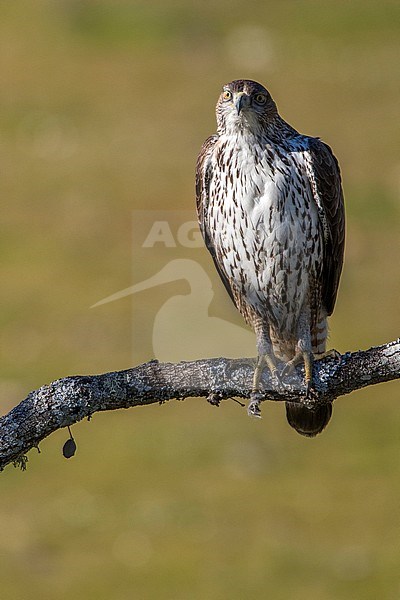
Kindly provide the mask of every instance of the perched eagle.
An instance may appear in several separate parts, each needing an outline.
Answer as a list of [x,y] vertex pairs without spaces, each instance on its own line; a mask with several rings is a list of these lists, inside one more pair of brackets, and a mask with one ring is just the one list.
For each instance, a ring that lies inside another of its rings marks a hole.
[[[258,356],[253,383],[253,398],[257,398],[263,367],[267,365],[275,379],[282,380],[298,363],[304,362],[306,393],[312,393],[312,359],[326,352],[327,318],[333,313],[343,261],[345,229],[344,203],[339,166],[330,148],[318,138],[302,135],[282,119],[269,92],[261,84],[248,80],[236,80],[224,86],[216,107],[217,133],[205,140],[198,158],[196,173],[196,194],[199,223],[207,247],[211,254],[218,272],[231,298],[246,321],[255,331]],[[288,423],[304,436],[314,436],[322,431],[329,421],[332,411],[331,403],[312,410],[298,403],[286,403]],[[279,370],[278,360],[287,364]]]

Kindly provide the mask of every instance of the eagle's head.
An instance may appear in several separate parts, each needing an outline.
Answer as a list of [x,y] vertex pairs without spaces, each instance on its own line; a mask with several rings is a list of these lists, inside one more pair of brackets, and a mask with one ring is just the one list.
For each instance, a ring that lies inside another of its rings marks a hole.
[[235,80],[223,86],[222,91],[217,103],[216,112],[218,131],[220,134],[227,133],[234,133],[238,131],[249,130],[255,134],[259,131],[263,131],[270,121],[276,117],[277,113],[276,105],[268,91],[260,84],[251,80]]

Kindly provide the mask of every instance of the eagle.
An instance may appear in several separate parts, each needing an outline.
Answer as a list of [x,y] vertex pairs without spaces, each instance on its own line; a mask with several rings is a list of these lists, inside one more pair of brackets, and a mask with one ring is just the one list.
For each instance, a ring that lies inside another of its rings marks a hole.
[[[216,106],[217,133],[207,138],[202,147],[196,164],[196,202],[200,229],[219,275],[231,299],[256,335],[257,357],[249,409],[252,414],[259,414],[260,387],[262,372],[267,366],[274,382],[282,383],[298,364],[304,364],[305,395],[311,396],[313,392],[312,371],[313,358],[326,354],[327,319],[333,312],[343,263],[345,232],[344,200],[339,165],[330,147],[319,138],[301,134],[281,117],[275,103],[267,89],[255,81],[242,79],[230,82],[223,87]],[[286,413],[289,424],[300,434],[311,438],[321,432],[330,420],[333,406],[329,403],[311,410],[300,402],[286,402]]]

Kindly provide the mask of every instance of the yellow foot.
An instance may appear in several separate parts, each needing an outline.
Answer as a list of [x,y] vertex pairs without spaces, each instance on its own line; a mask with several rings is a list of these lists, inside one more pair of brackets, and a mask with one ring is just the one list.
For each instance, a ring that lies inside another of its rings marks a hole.
[[249,416],[257,417],[261,417],[260,403],[263,398],[260,392],[260,383],[263,371],[266,366],[268,368],[273,378],[280,382],[280,378],[277,369],[275,356],[272,354],[264,354],[258,356],[253,378],[252,391],[250,397],[250,401],[247,412]]
[[272,354],[264,354],[258,356],[254,373],[253,380],[252,389],[252,393],[256,393],[260,391],[260,383],[263,371],[266,366],[270,370],[271,376],[279,382],[280,381],[279,374],[277,368],[275,356]]
[[293,358],[288,362],[286,364],[282,372],[282,378],[292,373],[297,365],[303,362],[305,370],[305,375],[306,397],[312,396],[312,370],[313,356],[311,352],[306,352],[298,351]]

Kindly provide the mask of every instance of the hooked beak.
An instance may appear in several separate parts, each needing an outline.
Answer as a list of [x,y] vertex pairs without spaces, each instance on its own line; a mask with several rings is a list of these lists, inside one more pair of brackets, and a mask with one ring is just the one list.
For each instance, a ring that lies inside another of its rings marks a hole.
[[234,103],[235,107],[237,111],[238,116],[239,115],[242,109],[247,107],[249,103],[249,96],[244,92],[238,92],[235,94]]

